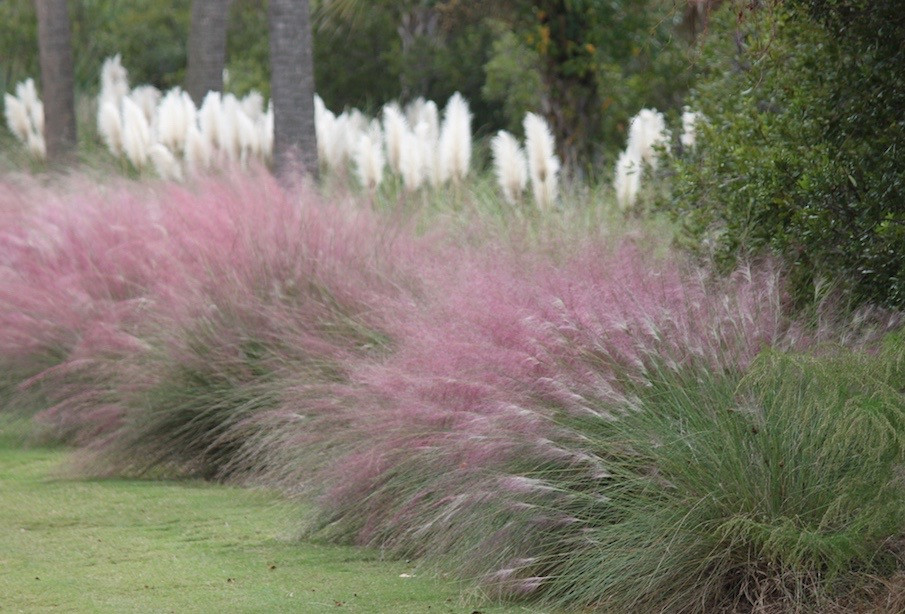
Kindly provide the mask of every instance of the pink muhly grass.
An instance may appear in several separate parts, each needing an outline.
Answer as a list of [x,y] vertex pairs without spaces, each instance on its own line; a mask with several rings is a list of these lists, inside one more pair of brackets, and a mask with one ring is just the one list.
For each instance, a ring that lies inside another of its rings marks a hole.
[[[602,479],[609,473],[572,443],[563,444],[559,424],[563,419],[611,421],[639,409],[631,388],[648,380],[660,366],[677,371],[696,365],[716,373],[741,371],[763,348],[803,347],[812,341],[785,311],[781,276],[772,266],[744,267],[728,280],[719,280],[676,259],[658,260],[630,243],[611,250],[591,245],[558,263],[537,255],[512,256],[498,251],[460,257],[457,266],[434,272],[429,286],[443,292],[422,304],[422,313],[411,317],[393,352],[382,361],[360,363],[352,377],[351,397],[341,403],[332,429],[292,439],[292,421],[287,421],[270,457],[276,464],[302,462],[306,455],[288,452],[283,445],[315,445],[338,454],[313,476],[320,485],[320,516],[314,527],[331,538],[380,547],[400,555],[452,560],[458,569],[479,576],[510,567],[513,555],[532,556],[546,534],[557,527],[577,527],[575,517],[532,506],[558,496],[557,482],[540,482],[512,470],[524,461],[526,470],[551,462],[597,467],[593,473]],[[312,480],[302,466],[270,468],[310,485]],[[516,524],[488,525],[501,517],[482,514],[492,506]],[[531,567],[517,581],[536,583],[538,567]]]
[[348,377],[349,364],[366,356],[383,354],[392,342],[391,323],[398,295],[413,283],[403,265],[410,250],[404,234],[381,224],[372,215],[334,204],[323,205],[311,191],[285,192],[268,177],[258,176],[254,180],[208,181],[199,192],[171,188],[166,199],[173,211],[192,211],[202,223],[180,232],[173,242],[190,241],[197,264],[188,289],[167,302],[160,301],[145,322],[140,336],[148,349],[119,362],[124,384],[117,392],[124,411],[120,427],[94,451],[88,470],[109,473],[141,474],[153,469],[214,479],[246,474],[259,452],[253,445],[270,435],[269,425],[280,421],[267,416],[277,411],[287,388],[305,395],[305,402],[293,406],[293,412],[309,413],[329,405]]
[[71,377],[62,365],[72,356],[80,355],[79,364],[85,364],[84,356],[91,356],[84,346],[105,337],[116,338],[118,332],[131,325],[157,287],[173,285],[178,272],[165,232],[157,220],[159,213],[123,187],[97,187],[75,177],[57,188],[44,188],[29,184],[2,187],[0,199],[8,202],[14,199],[22,203],[5,226],[0,248],[0,360],[19,373],[18,395],[38,388],[50,390],[50,373]]

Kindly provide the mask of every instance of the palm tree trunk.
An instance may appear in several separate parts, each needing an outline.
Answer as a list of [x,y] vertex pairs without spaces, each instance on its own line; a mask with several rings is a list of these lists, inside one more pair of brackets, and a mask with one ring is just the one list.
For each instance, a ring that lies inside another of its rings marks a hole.
[[35,0],[38,22],[38,30],[41,76],[45,121],[45,136],[48,160],[62,160],[75,150],[76,142],[76,123],[74,93],[74,81],[69,14],[66,0]]
[[317,172],[317,147],[314,124],[314,99],[315,91],[312,51],[312,38],[308,0],[269,0],[269,20],[271,75],[271,93],[274,109],[274,165],[277,175],[285,175],[297,165],[302,173],[315,176]]
[[192,4],[191,22],[189,35],[186,80],[186,90],[199,106],[207,92],[223,90],[223,72],[225,65],[229,6],[231,0],[194,0]]

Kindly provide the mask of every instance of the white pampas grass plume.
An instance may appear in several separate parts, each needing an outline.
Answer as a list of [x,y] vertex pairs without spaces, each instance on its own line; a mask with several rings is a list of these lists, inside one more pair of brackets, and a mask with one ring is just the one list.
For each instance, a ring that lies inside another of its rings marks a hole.
[[684,107],[682,115],[682,123],[683,131],[680,137],[680,141],[683,147],[688,150],[693,149],[696,144],[696,128],[697,124],[702,118],[702,113],[691,111],[688,107]]
[[16,85],[16,96],[27,109],[33,107],[39,100],[39,98],[33,78],[28,78]]
[[461,180],[467,175],[470,163],[472,142],[471,127],[471,115],[468,104],[458,91],[450,99],[444,111],[444,117],[439,140],[440,157],[439,170],[439,178],[443,183],[450,179]]
[[243,111],[253,122],[257,122],[264,114],[264,98],[262,94],[256,90],[252,90],[241,99],[241,106]]
[[332,113],[327,112],[324,117],[324,142],[322,148],[324,152],[324,160],[329,167],[341,172],[345,167],[354,137],[350,136],[354,129],[350,124],[350,117],[345,112],[334,118]]
[[24,106],[30,121],[31,126],[30,130],[36,134],[44,136],[44,114],[43,105],[38,95],[34,81],[31,77],[16,85],[16,94],[18,98]]
[[420,149],[422,172],[424,179],[430,182],[434,187],[439,186],[442,182],[440,178],[439,165],[438,138],[434,132],[429,122],[422,120],[415,125],[414,133],[417,138],[417,144]]
[[114,56],[109,57],[104,61],[101,71],[101,87],[99,98],[102,101],[111,101],[118,105],[124,97],[128,95],[130,90],[128,80],[128,73],[121,63],[121,57],[119,53]]
[[120,157],[123,153],[123,144],[122,121],[118,106],[114,101],[107,100],[100,103],[97,122],[99,134],[110,152],[116,157]]
[[220,131],[219,133],[221,110],[221,96],[219,92],[213,91],[209,91],[206,95],[198,112],[198,120],[201,133],[207,141],[210,149],[213,152],[220,148],[221,144]]
[[435,102],[427,100],[422,108],[418,123],[425,122],[428,127],[428,138],[435,142],[439,140],[440,129],[439,112]]
[[379,122],[375,120],[367,130],[359,136],[353,155],[356,173],[362,185],[371,192],[374,192],[383,180],[385,161],[383,150],[383,140],[381,127]]
[[657,168],[659,154],[658,147],[667,148],[669,136],[664,116],[655,109],[643,109],[631,120],[628,135],[628,139],[626,151],[630,152],[635,159],[639,159],[649,165],[653,170]]
[[347,127],[348,145],[347,149],[351,152],[355,145],[361,133],[367,130],[369,126],[369,118],[357,108],[353,108],[346,113],[348,118]]
[[438,141],[440,132],[439,113],[436,104],[432,101],[419,97],[407,106],[406,111],[407,120],[410,126],[417,126],[422,123],[426,123],[426,136],[427,140]]
[[220,142],[220,152],[225,161],[234,162],[241,160],[242,144],[240,136],[239,116],[241,109],[238,99],[232,94],[224,94],[221,100],[220,113],[218,119],[218,131]]
[[33,79],[30,78],[16,85],[16,97],[9,94],[4,94],[5,115],[8,127],[13,134],[27,149],[32,156],[42,160],[46,158],[46,144],[44,136],[44,124],[43,105],[38,96]]
[[406,191],[413,192],[419,189],[425,180],[425,149],[422,141],[418,134],[410,130],[403,132],[400,154],[400,170]]
[[179,88],[173,88],[166,93],[157,110],[156,124],[157,128],[157,140],[172,152],[181,152],[184,148],[186,135],[189,127],[195,123],[194,110],[194,105],[186,105],[183,91]]
[[386,143],[387,157],[387,161],[393,172],[401,173],[401,159],[405,136],[409,129],[408,123],[404,115],[397,104],[392,103],[384,106],[383,111],[383,130]]
[[160,143],[153,144],[149,151],[149,157],[158,175],[165,180],[178,181],[182,181],[183,177],[182,167],[176,158],[167,147]]
[[149,125],[153,124],[156,114],[157,106],[162,96],[161,92],[156,87],[149,85],[141,85],[132,90],[129,97],[142,111]]
[[528,181],[528,168],[526,156],[517,139],[511,134],[501,129],[491,141],[491,145],[497,179],[505,200],[511,204],[515,204],[519,201]]
[[247,165],[251,159],[259,155],[260,149],[258,134],[254,121],[243,111],[241,106],[237,106],[234,113],[234,118],[236,125],[236,131],[240,153],[239,159],[243,166]]
[[633,206],[637,199],[643,167],[641,159],[634,153],[628,150],[622,152],[617,160],[614,183],[618,207],[623,211]]
[[419,97],[409,103],[405,107],[404,112],[406,119],[410,126],[416,126],[421,119],[422,109],[426,103],[425,98],[419,96]]
[[31,130],[31,123],[26,106],[15,96],[8,94],[4,94],[4,110],[7,126],[12,133],[22,144],[26,144]]
[[123,149],[127,157],[134,166],[139,169],[143,168],[147,163],[152,142],[150,126],[143,112],[131,98],[127,97],[122,100],[122,140]]
[[526,147],[529,173],[533,192],[538,207],[542,210],[549,210],[555,202],[558,192],[558,174],[560,167],[560,163],[555,153],[555,140],[549,127],[543,118],[533,113],[528,113],[523,122],[526,138]]
[[194,126],[190,126],[186,135],[184,155],[186,168],[190,173],[195,174],[202,173],[210,168],[213,155],[213,151],[209,140],[203,135],[199,129]]

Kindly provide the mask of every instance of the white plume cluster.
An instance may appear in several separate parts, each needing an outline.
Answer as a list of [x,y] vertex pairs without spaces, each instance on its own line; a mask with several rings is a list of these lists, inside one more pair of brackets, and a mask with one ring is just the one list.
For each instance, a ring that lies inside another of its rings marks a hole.
[[[104,61],[101,70],[97,117],[98,131],[109,152],[140,170],[151,168],[162,178],[176,181],[221,167],[272,160],[274,120],[273,105],[255,90],[240,99],[229,93],[209,92],[198,109],[189,95],[178,87],[162,92],[147,84],[132,88],[119,54]],[[467,100],[456,92],[447,103],[441,118],[437,103],[419,97],[404,107],[395,102],[387,103],[376,120],[353,108],[335,115],[318,95],[314,96],[315,126],[319,157],[324,167],[345,177],[350,165],[362,187],[373,194],[384,181],[386,168],[400,179],[405,191],[414,192],[429,184],[435,187],[464,180],[470,171],[472,152],[472,116]],[[555,139],[547,122],[538,114],[528,112],[523,121],[525,137],[524,148],[513,134],[500,130],[490,142],[496,179],[504,200],[513,205],[521,202],[529,181],[536,204],[540,210],[551,210],[558,198],[560,162],[556,154]],[[661,152],[669,153],[670,136],[663,114],[653,109],[642,109],[630,122],[627,143],[616,164],[614,183],[619,208],[627,209],[637,201],[645,168],[656,169]],[[32,78],[16,85],[16,95],[4,94],[6,122],[14,136],[37,158],[46,158],[43,107]],[[704,116],[687,108],[683,109],[680,142],[685,151],[695,148],[697,126]]]
[[16,95],[4,94],[4,110],[7,126],[18,141],[22,143],[33,157],[42,160],[46,158],[46,145],[44,131],[44,109],[33,80],[29,78],[17,84],[15,89]]
[[99,134],[110,152],[117,157],[124,157],[137,169],[152,167],[163,179],[180,180],[188,174],[197,174],[219,166],[226,166],[237,163],[246,166],[255,160],[266,162],[271,158],[273,141],[273,114],[271,104],[265,109],[265,99],[259,92],[253,91],[240,100],[232,94],[209,92],[198,110],[188,93],[177,87],[163,93],[148,84],[130,89],[127,72],[118,55],[106,60],[102,67],[97,122]]
[[668,154],[669,133],[667,129],[664,116],[654,109],[642,109],[630,122],[626,150],[618,157],[615,173],[614,185],[619,207],[624,210],[635,204],[640,187],[642,174],[645,166],[657,169],[659,150],[665,150]]
[[[438,106],[432,101],[419,97],[403,108],[395,101],[383,106],[379,119],[369,119],[356,109],[345,111],[338,116],[331,112],[320,97],[315,96],[315,120],[319,151],[323,165],[339,173],[344,173],[349,160],[354,164],[355,174],[363,187],[372,192],[383,182],[385,166],[399,179],[406,192],[415,192],[428,184],[436,188],[452,181],[462,182],[470,171],[472,152],[471,114],[467,101],[457,92],[448,101],[441,121]],[[519,202],[530,178],[538,206],[543,209],[551,208],[557,199],[560,162],[556,155],[554,138],[545,119],[530,113],[525,119],[526,145],[524,149],[514,136],[502,130],[491,142],[498,183],[505,199],[512,204]]]
[[406,191],[415,192],[428,183],[437,186],[454,178],[460,180],[467,174],[471,155],[471,117],[467,104],[460,94],[455,94],[451,99],[446,111],[442,131],[437,104],[419,97],[403,109],[396,101],[387,104],[381,109],[380,119],[370,119],[357,109],[346,110],[337,116],[327,108],[322,98],[315,96],[315,122],[319,153],[324,166],[340,174],[345,173],[350,159],[354,165],[356,175],[365,189],[374,190],[383,180],[385,166],[400,179]]

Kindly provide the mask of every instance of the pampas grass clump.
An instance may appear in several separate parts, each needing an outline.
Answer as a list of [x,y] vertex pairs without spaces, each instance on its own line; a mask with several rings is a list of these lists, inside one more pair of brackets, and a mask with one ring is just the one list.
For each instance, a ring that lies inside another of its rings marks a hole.
[[125,156],[133,167],[140,171],[151,166],[163,180],[182,181],[186,175],[197,175],[217,167],[240,166],[245,169],[270,160],[273,146],[273,117],[271,104],[265,112],[265,100],[259,92],[253,91],[240,100],[230,93],[208,92],[200,108],[196,107],[190,96],[178,87],[164,93],[151,86],[145,85],[129,90],[128,76],[117,55],[105,61],[101,73],[101,88],[98,98],[98,132],[113,157]]

